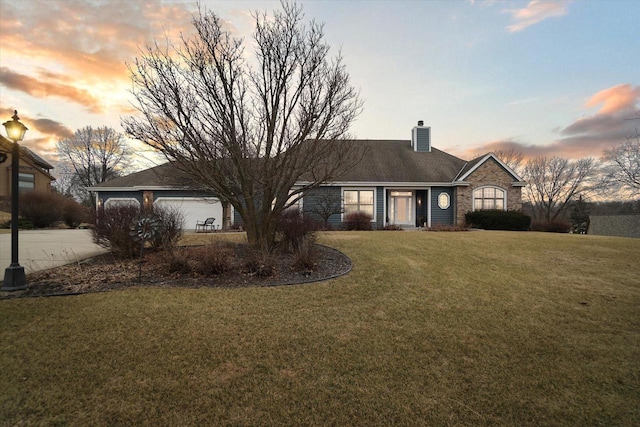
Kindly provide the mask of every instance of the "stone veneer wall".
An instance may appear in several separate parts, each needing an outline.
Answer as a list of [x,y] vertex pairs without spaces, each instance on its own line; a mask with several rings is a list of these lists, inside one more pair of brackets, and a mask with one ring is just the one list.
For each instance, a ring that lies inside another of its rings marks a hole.
[[513,187],[514,178],[497,162],[491,158],[475,170],[465,181],[471,184],[468,186],[460,186],[456,187],[456,224],[463,225],[465,221],[465,213],[472,210],[472,195],[475,188],[486,186],[495,186],[506,190],[507,194],[507,210],[520,210],[522,207],[521,187]]

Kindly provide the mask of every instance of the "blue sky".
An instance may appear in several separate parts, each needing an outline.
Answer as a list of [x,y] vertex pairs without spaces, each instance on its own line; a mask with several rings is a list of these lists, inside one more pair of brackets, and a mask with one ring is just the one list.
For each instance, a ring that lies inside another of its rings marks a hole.
[[[467,159],[486,151],[512,147],[530,155],[559,155],[576,158],[600,155],[604,148],[621,143],[640,125],[640,120],[624,120],[639,116],[640,90],[640,36],[638,32],[640,1],[591,0],[561,1],[309,1],[300,1],[308,18],[324,22],[327,42],[336,50],[340,48],[354,85],[365,100],[364,110],[351,130],[357,137],[371,139],[409,139],[411,129],[419,119],[432,128],[433,145]],[[55,141],[86,125],[108,125],[120,130],[120,116],[131,114],[128,91],[130,84],[124,62],[134,60],[139,47],[166,33],[190,30],[189,19],[196,6],[194,1],[124,1],[28,0],[21,2],[0,0],[0,113],[5,121],[16,108],[30,130],[24,143],[51,157]],[[225,19],[229,28],[249,41],[252,24],[249,11],[279,8],[278,1],[206,1],[202,3]]]

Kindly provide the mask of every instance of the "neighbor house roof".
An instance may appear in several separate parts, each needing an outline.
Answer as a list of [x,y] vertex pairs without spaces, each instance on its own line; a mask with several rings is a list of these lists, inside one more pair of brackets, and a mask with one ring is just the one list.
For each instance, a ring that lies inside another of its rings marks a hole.
[[[33,151],[26,147],[20,146],[20,158],[27,161],[40,170],[44,174],[51,179],[54,180],[56,179],[50,175],[50,170],[55,168],[40,156]],[[13,142],[4,136],[0,135],[0,151],[2,151],[10,154],[12,152],[12,148]]]
[[192,184],[173,164],[169,162],[144,170],[120,177],[101,183],[89,188],[91,190],[100,190],[105,191],[109,189],[138,188],[146,189],[161,188],[181,188],[188,187]]

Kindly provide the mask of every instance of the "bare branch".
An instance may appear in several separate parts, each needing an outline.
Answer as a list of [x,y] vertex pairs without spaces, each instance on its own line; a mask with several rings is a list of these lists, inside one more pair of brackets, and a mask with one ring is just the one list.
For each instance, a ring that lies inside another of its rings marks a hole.
[[[247,61],[242,40],[234,37],[215,13],[201,9],[192,21],[198,33],[191,40],[183,37],[176,46],[170,42],[148,46],[134,64],[129,64],[139,116],[123,118],[122,124],[128,135],[153,147],[191,177],[195,187],[211,191],[233,206],[242,218],[251,244],[263,246],[272,244],[278,214],[306,191],[337,177],[360,159],[356,145],[345,140],[350,126],[362,109],[362,103],[356,90],[352,87],[341,56],[329,57],[330,47],[325,43],[322,25],[312,22],[305,25],[301,6],[283,1],[282,8],[270,17],[263,13],[255,13],[255,61]],[[304,177],[304,183],[291,190]]]

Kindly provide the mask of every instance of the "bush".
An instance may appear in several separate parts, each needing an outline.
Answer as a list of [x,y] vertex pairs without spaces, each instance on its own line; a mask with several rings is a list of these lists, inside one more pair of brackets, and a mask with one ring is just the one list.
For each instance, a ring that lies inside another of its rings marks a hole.
[[134,240],[130,234],[131,225],[142,216],[151,216],[157,218],[161,225],[161,231],[156,238],[152,239],[149,243],[151,247],[157,250],[174,250],[183,234],[182,228],[184,220],[182,214],[176,209],[160,207],[155,207],[145,210],[136,205],[124,204],[117,204],[107,207],[101,207],[95,212],[93,221],[94,227],[93,232],[94,242],[102,246],[110,248],[117,257],[130,258],[139,254],[140,243]]
[[178,209],[171,207],[163,207],[155,206],[147,212],[153,215],[161,222],[162,231],[157,238],[152,240],[151,243],[152,248],[159,250],[164,250],[173,251],[177,246],[180,239],[183,235],[184,217],[182,213]]
[[531,226],[531,230],[536,231],[544,232],[563,233],[568,233],[571,229],[571,225],[569,222],[562,220],[554,220],[550,221],[534,221]]
[[382,230],[389,231],[403,231],[403,229],[401,226],[394,224],[386,224],[382,229]]
[[352,230],[367,231],[372,230],[372,226],[371,222],[372,218],[371,216],[365,213],[361,212],[356,212],[347,214],[344,220],[344,226],[346,230]]
[[317,250],[314,239],[305,239],[300,246],[297,251],[294,259],[293,268],[300,271],[310,272],[316,269],[318,262],[318,257]]
[[19,195],[19,211],[21,216],[29,221],[37,228],[49,227],[62,219],[63,209],[63,205],[65,201],[64,197],[56,193],[31,191],[22,193]]
[[95,212],[93,234],[94,242],[104,247],[110,248],[115,256],[125,258],[132,258],[139,254],[139,243],[134,241],[129,234],[131,225],[141,214],[140,208],[136,205],[124,204],[116,204],[106,207],[101,207]]
[[291,209],[283,211],[278,219],[277,230],[281,238],[281,242],[283,246],[293,253],[298,253],[301,249],[303,245],[309,241],[314,242],[315,236],[316,224],[311,218],[300,213],[299,210]]
[[476,210],[478,211],[468,212],[465,215],[466,224],[471,227],[489,230],[500,230],[523,231],[529,230],[531,223],[531,218],[521,212],[517,211],[487,210]]
[[248,259],[245,264],[245,271],[249,274],[256,275],[259,277],[269,277],[275,275],[276,269],[273,261],[272,254],[265,250],[249,249]]
[[[18,221],[18,228],[21,229],[26,230],[30,230],[34,228],[34,227],[31,221],[23,218],[19,218]],[[0,228],[9,229],[11,226],[11,219],[0,226]]]
[[76,228],[82,223],[90,221],[90,213],[89,209],[76,201],[72,198],[68,197],[64,197],[64,201],[62,207],[62,219],[67,226],[71,228]]
[[193,261],[193,271],[199,274],[207,276],[218,275],[230,270],[233,268],[234,251],[232,247],[228,244],[218,242],[199,248],[195,248],[191,253],[191,258]]

